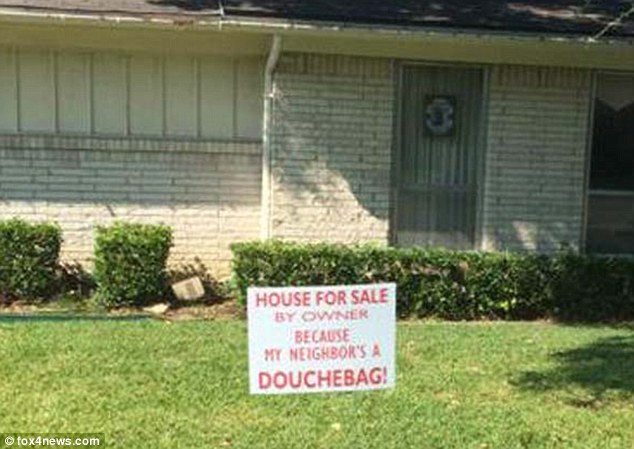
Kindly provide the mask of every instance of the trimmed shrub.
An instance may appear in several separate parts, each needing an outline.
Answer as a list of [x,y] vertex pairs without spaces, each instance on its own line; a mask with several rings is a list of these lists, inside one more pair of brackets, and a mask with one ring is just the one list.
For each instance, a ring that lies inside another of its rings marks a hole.
[[12,219],[7,221],[0,221],[0,294],[5,301],[9,301],[17,299],[34,300],[47,298],[54,294],[57,287],[59,254],[62,241],[61,229],[56,224],[50,223],[31,224],[19,219]]
[[397,286],[397,309],[399,316],[432,317],[451,320],[502,319],[508,320],[553,318],[565,321],[584,321],[589,322],[634,320],[634,260],[626,258],[599,258],[566,253],[549,256],[526,253],[505,253],[459,252],[435,249],[402,249],[367,246],[350,246],[321,244],[309,245],[275,242],[233,244],[233,284],[241,304],[245,303],[246,291],[249,286],[290,286],[355,284],[381,282],[395,282]]
[[561,254],[553,259],[553,279],[552,285],[554,301],[554,308],[553,313],[557,318],[567,321],[586,321],[590,322],[609,321],[634,321],[634,259],[622,257],[602,257],[584,256],[573,254]]
[[129,305],[138,306],[146,305],[166,295],[166,264],[172,242],[172,231],[168,226],[133,224],[118,222],[109,227],[96,227],[94,276],[97,287],[97,300],[108,307]]
[[543,316],[549,308],[549,298],[544,293],[548,288],[548,261],[544,256],[501,253],[456,252],[434,249],[401,249],[370,246],[351,246],[322,244],[308,245],[273,242],[238,243],[232,246],[234,276],[233,281],[240,302],[244,305],[246,290],[249,286],[333,285],[384,282],[396,282],[398,291],[397,308],[399,316],[434,317],[453,320],[494,319],[531,319]]

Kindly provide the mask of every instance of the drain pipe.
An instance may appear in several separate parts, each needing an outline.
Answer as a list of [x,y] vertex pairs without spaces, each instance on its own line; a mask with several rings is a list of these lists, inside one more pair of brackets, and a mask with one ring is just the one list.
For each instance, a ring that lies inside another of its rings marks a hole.
[[263,115],[262,138],[262,182],[260,232],[260,240],[267,240],[271,237],[271,233],[272,222],[271,218],[272,210],[272,200],[271,143],[270,136],[272,120],[272,109],[274,97],[273,75],[280,56],[282,40],[279,35],[274,35],[271,47],[267,61],[264,76],[264,102]]

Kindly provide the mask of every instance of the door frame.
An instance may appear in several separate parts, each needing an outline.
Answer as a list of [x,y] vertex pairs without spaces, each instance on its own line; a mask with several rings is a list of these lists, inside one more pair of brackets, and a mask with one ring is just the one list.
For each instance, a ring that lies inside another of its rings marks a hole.
[[489,123],[488,116],[490,97],[490,88],[491,64],[454,63],[426,61],[395,60],[393,64],[394,79],[393,120],[393,146],[392,150],[390,207],[389,226],[389,233],[388,237],[390,246],[397,246],[397,233],[396,228],[399,204],[399,191],[403,152],[401,134],[402,120],[403,76],[405,68],[420,66],[424,67],[466,69],[479,69],[482,73],[482,102],[480,112],[480,124],[482,131],[479,135],[478,142],[480,149],[476,166],[476,202],[475,221],[473,235],[473,250],[482,250],[484,242],[484,211],[487,170],[486,163],[488,151],[488,127]]

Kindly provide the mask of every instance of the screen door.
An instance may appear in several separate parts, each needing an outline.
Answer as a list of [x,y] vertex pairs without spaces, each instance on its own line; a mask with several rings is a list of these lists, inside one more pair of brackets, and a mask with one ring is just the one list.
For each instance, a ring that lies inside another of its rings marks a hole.
[[470,249],[474,247],[479,164],[481,160],[481,145],[483,97],[483,73],[481,69],[446,67],[404,66],[402,70],[399,127],[400,160],[397,177],[397,204],[395,210],[395,243],[400,246],[438,246],[459,249]]

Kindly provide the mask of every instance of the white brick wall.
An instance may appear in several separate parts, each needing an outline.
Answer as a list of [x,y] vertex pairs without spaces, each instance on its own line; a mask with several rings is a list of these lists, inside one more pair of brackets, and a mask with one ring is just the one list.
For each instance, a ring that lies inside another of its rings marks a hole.
[[[261,144],[256,142],[0,135],[0,220],[18,215],[29,220],[56,220],[64,229],[63,259],[91,262],[94,226],[118,220],[168,224],[175,229],[175,244],[171,264],[187,263],[198,257],[219,277],[228,274],[231,241],[258,239],[261,196]],[[272,153],[272,237],[290,240],[344,242],[372,241],[387,244],[389,229],[394,97],[395,91],[393,64],[390,60],[301,54],[284,54],[276,73],[271,137]],[[484,249],[553,251],[562,243],[578,246],[582,230],[584,173],[591,76],[585,71],[518,67],[494,67],[491,73],[487,156],[482,217]]]
[[[372,241],[387,242],[389,234],[390,192],[390,172],[393,134],[392,125],[395,90],[392,63],[388,60],[286,53],[282,59],[275,78],[274,124],[272,133],[273,195],[273,237],[303,241],[330,241],[343,242]],[[488,142],[482,216],[483,248],[489,250],[533,250],[550,252],[565,244],[579,247],[583,219],[585,159],[591,78],[587,70],[510,66],[498,66],[491,69],[489,95]]]
[[302,241],[354,242],[367,241],[387,243],[389,230],[390,170],[392,150],[392,120],[394,87],[392,64],[389,60],[301,54],[285,54],[282,58],[275,76],[275,94],[271,140],[272,150],[272,233],[274,238]]
[[483,247],[488,250],[533,250],[548,252],[556,250],[564,243],[578,249],[581,237],[583,218],[585,161],[590,103],[591,76],[588,71],[567,69],[500,66],[492,69],[490,87],[488,141],[483,219]]
[[175,245],[172,251],[171,264],[190,263],[197,257],[216,275],[222,276],[228,273],[230,257],[228,246],[232,241],[257,239],[259,232],[259,222],[261,178],[261,144],[254,142],[224,142],[153,139],[112,139],[56,137],[12,136],[0,136],[0,220],[17,216],[33,221],[52,220],[59,222],[64,231],[63,260],[89,263],[92,255],[94,226],[118,220],[151,223],[164,223],[174,228]]

